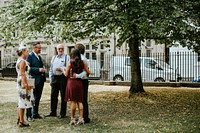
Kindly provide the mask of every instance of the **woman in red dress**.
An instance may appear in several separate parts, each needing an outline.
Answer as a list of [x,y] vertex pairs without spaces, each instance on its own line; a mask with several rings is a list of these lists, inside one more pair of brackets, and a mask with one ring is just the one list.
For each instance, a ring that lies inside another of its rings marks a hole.
[[[67,65],[67,66],[66,70],[64,74],[68,77],[67,86],[66,90],[65,101],[70,101],[71,103],[71,107],[70,105],[71,111],[71,120],[70,124],[72,125],[79,124],[84,124],[83,113],[83,103],[82,105],[83,99],[83,84],[82,79],[76,78],[73,77],[73,73],[75,73],[80,74],[84,69],[89,76],[89,74],[90,72],[86,64],[81,60],[81,56],[79,50],[77,49],[73,49],[70,55],[70,61]],[[79,114],[79,118],[77,123],[76,124],[75,117],[76,105],[78,106]]]

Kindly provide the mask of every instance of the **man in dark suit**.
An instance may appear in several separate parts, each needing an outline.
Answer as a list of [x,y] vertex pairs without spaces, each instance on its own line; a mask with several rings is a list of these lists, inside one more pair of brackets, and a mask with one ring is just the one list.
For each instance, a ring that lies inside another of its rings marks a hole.
[[33,44],[33,51],[29,53],[29,54],[26,60],[29,62],[30,68],[30,73],[32,78],[35,78],[35,87],[33,91],[35,102],[35,106],[34,104],[32,112],[30,107],[30,109],[27,109],[27,120],[30,121],[31,121],[33,117],[34,119],[41,118],[43,117],[38,113],[39,108],[39,104],[41,97],[43,89],[44,83],[46,81],[45,72],[46,71],[43,65],[43,62],[39,54],[40,54],[41,50],[41,44],[38,42],[34,43]]

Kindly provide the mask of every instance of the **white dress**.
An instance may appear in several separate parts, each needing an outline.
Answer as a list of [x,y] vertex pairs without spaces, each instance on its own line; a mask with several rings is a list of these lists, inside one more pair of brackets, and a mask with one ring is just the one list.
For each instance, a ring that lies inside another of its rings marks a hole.
[[34,102],[33,89],[30,90],[22,89],[21,76],[19,68],[17,67],[20,62],[20,61],[24,60],[26,63],[26,71],[25,69],[26,78],[29,78],[29,74],[30,68],[26,60],[22,59],[23,58],[18,58],[16,65],[16,70],[18,75],[17,78],[17,85],[18,101],[18,108],[29,108],[33,106]]

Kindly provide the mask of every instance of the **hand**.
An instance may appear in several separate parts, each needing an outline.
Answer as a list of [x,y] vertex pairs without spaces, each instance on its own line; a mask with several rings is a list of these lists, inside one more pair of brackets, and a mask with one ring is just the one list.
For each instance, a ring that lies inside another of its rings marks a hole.
[[45,72],[47,70],[44,68],[39,68],[39,72]]
[[26,90],[31,90],[31,87],[27,85],[25,87]]
[[33,86],[29,86],[30,89],[34,89],[34,87]]
[[63,72],[63,69],[61,68],[56,68],[56,72],[57,71]]
[[74,74],[69,78],[75,79],[76,77],[76,73],[72,73]]

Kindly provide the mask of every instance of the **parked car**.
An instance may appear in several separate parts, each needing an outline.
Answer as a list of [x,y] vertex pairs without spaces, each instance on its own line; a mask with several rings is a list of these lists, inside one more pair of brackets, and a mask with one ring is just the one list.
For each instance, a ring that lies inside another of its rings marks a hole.
[[[152,81],[157,82],[176,81],[181,80],[181,76],[172,68],[168,64],[161,60],[150,57],[140,57],[140,67],[142,79],[142,81]],[[113,56],[111,59],[110,64],[110,79],[116,81],[125,81],[123,80],[130,81],[131,79],[131,70],[130,57],[117,56]]]
[[88,78],[91,80],[94,79],[92,80],[96,80],[100,79],[100,64],[96,61],[98,60],[94,60],[90,59],[88,61],[87,59],[89,70],[90,70],[90,74]]
[[17,77],[16,67],[14,66],[16,66],[16,62],[12,62],[8,64],[7,63],[6,67],[1,70],[2,76],[3,77]]
[[[90,60],[92,59],[88,60],[88,66],[90,70],[89,80],[90,79],[91,80],[95,80],[100,79],[100,64],[96,61],[98,60]],[[2,73],[2,77],[17,77],[16,67],[14,66],[16,66],[16,62],[12,62],[8,64],[7,63],[6,67],[1,70],[0,71]],[[49,72],[46,72],[46,77],[48,78],[49,76]]]

